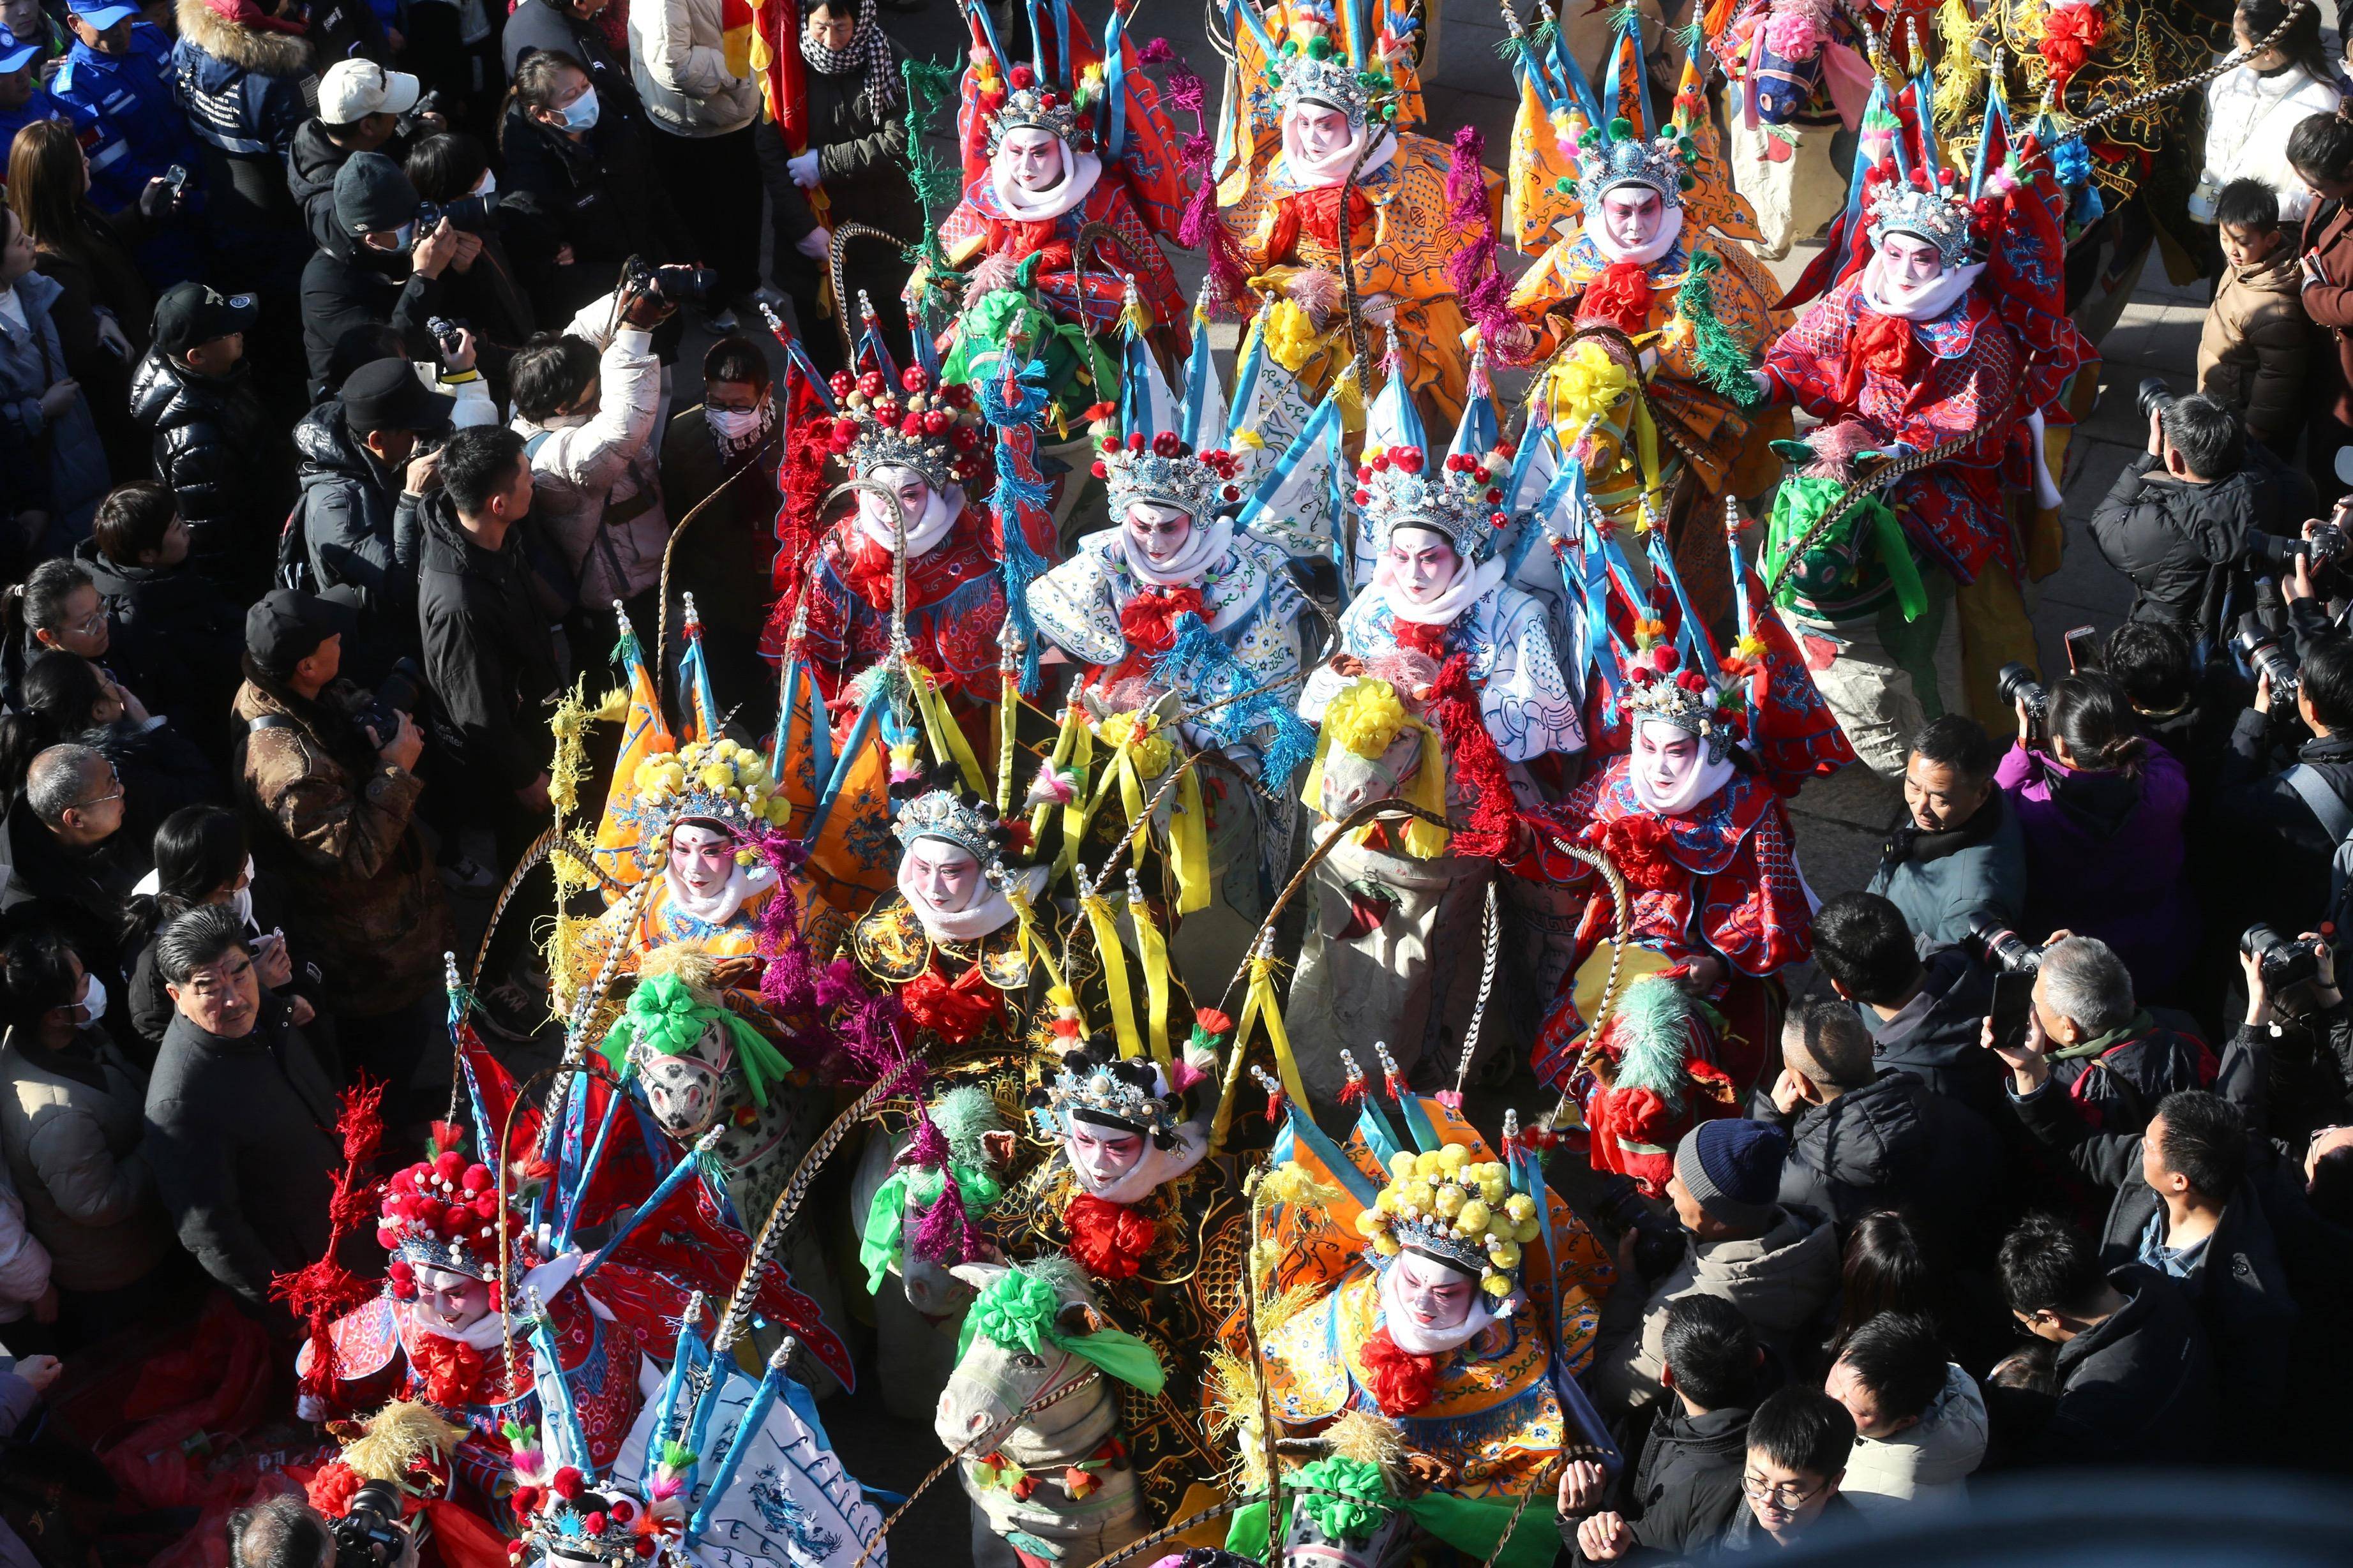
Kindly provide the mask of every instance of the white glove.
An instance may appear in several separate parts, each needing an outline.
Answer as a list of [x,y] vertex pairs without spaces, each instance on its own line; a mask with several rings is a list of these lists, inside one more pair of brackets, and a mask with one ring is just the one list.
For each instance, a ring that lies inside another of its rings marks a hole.
[[787,169],[790,176],[797,184],[805,189],[814,188],[820,183],[819,163],[820,153],[813,150],[787,159]]
[[795,243],[796,249],[806,258],[821,262],[829,258],[831,232],[821,226],[812,229]]

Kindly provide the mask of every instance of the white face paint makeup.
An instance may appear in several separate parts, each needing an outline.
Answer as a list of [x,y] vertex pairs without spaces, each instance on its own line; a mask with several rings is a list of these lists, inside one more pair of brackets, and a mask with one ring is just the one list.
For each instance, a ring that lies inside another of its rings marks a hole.
[[1905,233],[1891,233],[1883,239],[1878,248],[1884,275],[1907,288],[1915,288],[1935,280],[1943,271],[1942,258],[1936,246],[1916,236]]
[[1462,565],[1461,558],[1444,535],[1421,528],[1399,527],[1394,531],[1385,554],[1391,578],[1413,603],[1427,604],[1439,597],[1453,583]]
[[413,1270],[417,1295],[415,1308],[421,1320],[430,1326],[453,1333],[461,1332],[486,1316],[490,1310],[490,1289],[488,1282],[459,1273],[420,1265]]
[[1193,531],[1192,519],[1179,508],[1138,500],[1128,506],[1124,525],[1132,542],[1155,564],[1171,562],[1183,551]]
[[725,885],[735,870],[734,844],[725,832],[689,823],[672,830],[669,860],[670,871],[699,897],[711,897]]
[[1001,169],[1024,191],[1041,194],[1060,185],[1065,177],[1064,158],[1059,139],[1048,131],[1024,127],[1007,133],[1000,143],[997,156]]
[[1646,185],[1626,184],[1607,191],[1600,198],[1600,220],[1608,234],[1621,247],[1632,250],[1649,245],[1658,233],[1663,216],[1664,204],[1659,194]]
[[1653,721],[1637,724],[1632,745],[1632,765],[1652,794],[1661,799],[1673,798],[1700,766],[1704,757],[1704,746],[1699,736],[1671,724]]
[[1319,159],[1335,155],[1349,147],[1353,137],[1352,128],[1346,114],[1310,101],[1293,105],[1290,110],[1301,147],[1310,155]]
[[1398,1274],[1397,1298],[1404,1306],[1415,1327],[1427,1335],[1458,1328],[1468,1319],[1479,1291],[1479,1280],[1438,1261],[1407,1250],[1390,1267]]
[[1096,1189],[1109,1186],[1132,1171],[1142,1159],[1146,1143],[1144,1135],[1073,1117],[1069,1121],[1065,1143],[1074,1168],[1086,1184]]
[[981,882],[978,860],[966,849],[941,838],[918,837],[906,851],[910,880],[934,910],[941,913],[959,912],[972,904]]

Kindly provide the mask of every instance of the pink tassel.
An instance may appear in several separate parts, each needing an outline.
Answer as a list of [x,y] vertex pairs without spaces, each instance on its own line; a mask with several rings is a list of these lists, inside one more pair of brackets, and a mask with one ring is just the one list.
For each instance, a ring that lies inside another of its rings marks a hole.
[[[1206,91],[1202,79],[1181,64],[1168,78],[1163,92],[1170,107],[1193,113],[1198,122],[1205,111]],[[1153,42],[1165,47],[1166,39],[1157,39]]]
[[1210,174],[1211,142],[1205,134],[1187,137],[1182,154],[1185,166],[1197,187],[1180,219],[1176,238],[1183,247],[1207,249],[1208,273],[1204,287],[1204,307],[1214,317],[1234,311],[1246,292],[1248,273],[1232,236],[1216,216],[1216,184]]
[[1471,237],[1447,261],[1446,275],[1466,315],[1480,331],[1482,341],[1493,346],[1505,340],[1504,330],[1514,322],[1507,306],[1511,289],[1495,266],[1497,240],[1487,199],[1483,167],[1483,136],[1474,127],[1463,126],[1456,134],[1447,178],[1448,218],[1451,227]]
[[1164,63],[1175,58],[1175,49],[1165,37],[1156,37],[1145,43],[1137,52],[1138,62],[1146,65]]
[[906,1148],[895,1163],[903,1165],[928,1168],[944,1168],[949,1164],[951,1152],[947,1141],[934,1120],[927,1114],[921,1117]]

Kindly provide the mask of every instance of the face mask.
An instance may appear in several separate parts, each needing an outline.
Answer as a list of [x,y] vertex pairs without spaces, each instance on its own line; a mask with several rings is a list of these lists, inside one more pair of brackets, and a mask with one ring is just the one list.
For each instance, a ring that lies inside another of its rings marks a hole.
[[87,993],[80,1005],[84,1015],[82,1022],[85,1026],[97,1024],[104,1016],[108,1003],[107,990],[98,976],[90,973],[88,978]]
[[592,129],[598,121],[599,107],[596,89],[591,86],[568,106],[560,111],[565,128],[569,131],[578,132]]
[[732,442],[744,440],[760,433],[765,426],[766,416],[764,407],[746,410],[723,409],[706,409],[706,416],[713,430],[723,438]]
[[254,873],[253,860],[248,857],[245,866],[245,874],[248,884],[234,891],[227,906],[236,914],[241,927],[250,929],[253,925],[252,897],[250,880]]
[[497,182],[493,172],[486,170],[480,182],[470,195],[478,196],[489,196],[497,191]]
[[396,244],[387,255],[400,255],[410,251],[413,247],[417,225],[413,219],[399,227]]

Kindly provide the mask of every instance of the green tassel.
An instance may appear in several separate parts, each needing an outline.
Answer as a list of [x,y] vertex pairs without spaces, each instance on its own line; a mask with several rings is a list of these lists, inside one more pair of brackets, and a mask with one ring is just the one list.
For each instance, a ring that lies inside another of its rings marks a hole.
[[1516,67],[1526,58],[1529,47],[1529,40],[1524,36],[1506,35],[1494,47],[1494,51],[1499,58]]
[[1759,396],[1750,377],[1751,353],[1715,317],[1710,276],[1722,266],[1720,259],[1706,251],[1694,252],[1689,269],[1676,297],[1676,310],[1694,330],[1695,360],[1705,384],[1744,410],[1756,406]]

